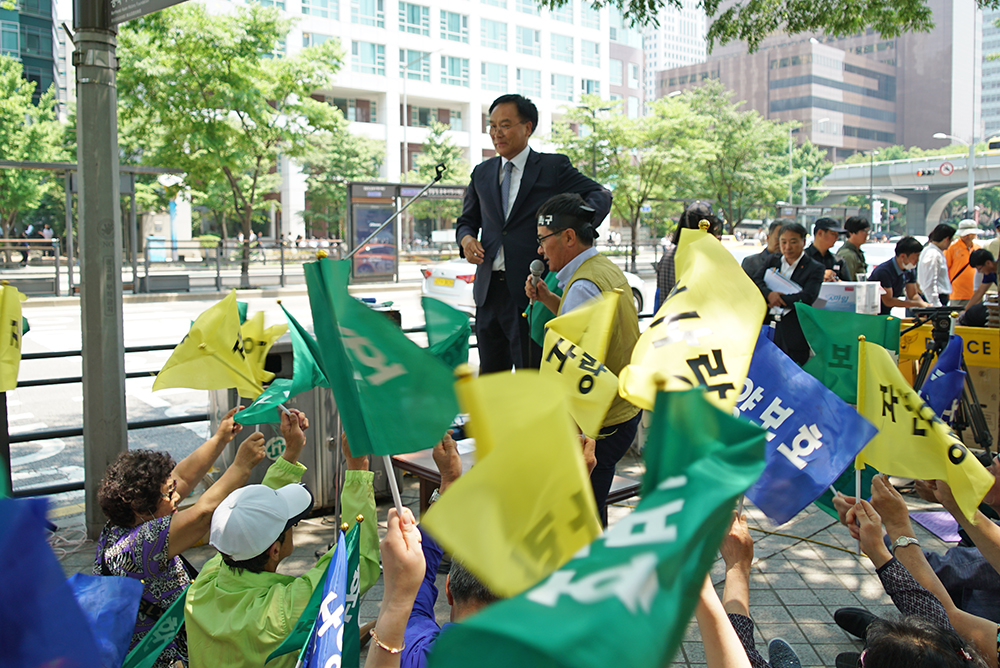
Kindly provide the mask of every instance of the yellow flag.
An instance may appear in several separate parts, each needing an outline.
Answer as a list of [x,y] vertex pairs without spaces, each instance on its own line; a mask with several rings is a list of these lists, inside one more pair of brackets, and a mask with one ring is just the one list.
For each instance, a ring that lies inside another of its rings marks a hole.
[[230,294],[198,316],[188,333],[175,349],[157,376],[152,389],[156,390],[174,387],[209,390],[236,388],[242,397],[254,399],[263,391],[261,384],[255,377],[247,359],[241,334],[235,289]]
[[926,404],[903,377],[888,351],[874,343],[859,341],[858,412],[880,430],[856,458],[856,468],[863,468],[866,463],[886,474],[928,480],[940,479],[948,483],[962,512],[971,520],[979,504],[994,482],[994,478]]
[[478,453],[484,448],[489,451],[429,509],[421,522],[440,543],[496,594],[511,597],[532,586],[567,562],[576,551],[593,541],[600,533],[597,511],[580,444],[563,401],[561,384],[530,369],[510,374],[491,374],[475,379],[460,379],[456,388],[462,408],[467,411]]
[[26,296],[18,291],[16,287],[9,285],[1,285],[0,290],[0,392],[5,392],[16,388],[21,355],[22,321],[21,302],[25,300]]
[[289,329],[286,324],[273,325],[265,330],[264,325],[264,311],[258,311],[242,325],[241,330],[245,355],[258,383],[267,383],[274,379],[274,374],[264,370],[265,359],[270,347]]
[[620,295],[618,292],[607,292],[602,297],[547,322],[540,371],[542,376],[555,378],[561,387],[561,392],[567,399],[570,414],[585,434],[595,436],[600,430],[609,407],[618,392],[618,379],[603,363],[614,317]]
[[666,391],[685,390],[698,385],[706,386],[707,399],[721,410],[731,411],[743,386],[767,305],[759,290],[720,242],[705,231],[684,229],[681,235],[676,255],[678,281],[674,288],[634,347],[631,363],[619,373],[620,395],[642,409],[653,410],[656,391],[655,377],[661,374],[666,380]]

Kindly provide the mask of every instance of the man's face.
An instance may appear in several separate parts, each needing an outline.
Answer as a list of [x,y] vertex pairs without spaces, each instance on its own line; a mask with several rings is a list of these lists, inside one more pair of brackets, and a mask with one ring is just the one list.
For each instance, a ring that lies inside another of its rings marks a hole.
[[779,238],[780,250],[786,261],[790,264],[794,263],[802,254],[804,247],[804,239],[798,234],[792,231],[786,231],[781,233]]
[[522,120],[518,113],[516,103],[504,103],[496,106],[490,115],[489,122],[489,133],[496,151],[500,155],[509,160],[518,155],[527,145],[529,136],[533,130],[532,124]]
[[779,237],[781,228],[777,227],[768,235],[767,244],[767,248],[770,252],[774,253],[779,250]]
[[816,248],[824,252],[833,246],[836,242],[839,236],[837,232],[829,230],[820,229],[814,232],[814,244]]
[[983,274],[988,274],[996,272],[997,265],[996,261],[985,261],[983,265],[977,268],[977,271]]
[[546,258],[550,271],[560,271],[572,258],[566,246],[566,239],[569,230],[554,230],[549,227],[537,226],[537,236],[539,240],[539,254]]
[[961,239],[968,248],[972,246],[976,236],[975,234],[969,234],[961,237]]
[[919,259],[920,252],[915,252],[915,253],[900,255],[898,261],[901,268],[909,270],[915,268]]
[[858,247],[867,242],[869,234],[869,230],[870,229],[866,228],[857,232],[851,233],[848,236],[848,241],[854,245]]

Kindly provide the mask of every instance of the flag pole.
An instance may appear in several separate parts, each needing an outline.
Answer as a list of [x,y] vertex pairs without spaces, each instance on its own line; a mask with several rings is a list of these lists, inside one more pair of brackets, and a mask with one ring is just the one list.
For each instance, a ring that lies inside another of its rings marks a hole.
[[[858,379],[857,398],[858,406],[864,406],[864,394],[863,390],[865,384],[862,379],[862,374],[865,373],[866,353],[865,346],[863,344],[866,340],[864,334],[858,337],[859,344],[858,357]],[[862,469],[857,466],[857,457],[855,460],[855,476],[856,504],[862,499]],[[862,555],[861,541],[859,533],[857,555]]]
[[385,468],[397,514],[402,522],[402,504],[397,482],[390,455],[384,455],[383,458]]

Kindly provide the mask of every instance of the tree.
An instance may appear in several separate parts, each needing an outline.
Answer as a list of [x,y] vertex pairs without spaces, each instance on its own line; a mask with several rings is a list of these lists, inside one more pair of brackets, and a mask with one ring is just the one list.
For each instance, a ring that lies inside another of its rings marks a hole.
[[[934,26],[932,13],[925,0],[831,0],[827,2],[803,2],[796,0],[749,1],[732,3],[719,0],[699,0],[696,6],[705,10],[711,24],[706,36],[710,52],[714,43],[725,44],[734,40],[744,40],[752,53],[764,38],[775,32],[791,34],[817,32],[837,36],[845,36],[873,30],[886,38],[896,37],[906,32],[929,32]],[[598,8],[606,5],[620,10],[626,20],[638,25],[658,25],[657,14],[667,7],[679,10],[688,8],[682,0],[593,0],[591,4]],[[571,0],[537,0],[540,6],[554,9],[568,4]],[[1000,8],[1000,0],[976,0],[978,6],[983,10]],[[720,13],[720,5],[728,7]]]
[[267,192],[280,155],[296,158],[306,153],[307,139],[319,131],[344,132],[345,122],[333,107],[311,97],[315,90],[329,88],[343,54],[335,39],[304,49],[295,57],[281,57],[290,23],[279,18],[276,10],[251,4],[229,15],[211,16],[203,6],[185,4],[151,14],[123,26],[119,35],[119,111],[122,118],[145,134],[136,137],[146,163],[184,169],[186,184],[204,193],[216,179],[226,183],[243,235],[241,286],[249,286],[249,239],[254,212],[263,192]]
[[[471,171],[462,148],[456,145],[446,133],[451,128],[447,124],[435,123],[420,152],[414,157],[415,169],[407,174],[407,182],[426,184],[434,178],[437,164],[443,164],[447,167],[440,184],[464,185],[468,184]],[[407,210],[415,220],[454,220],[461,214],[462,202],[458,200],[439,200],[423,199],[410,206]],[[431,228],[425,230],[428,236]]]
[[[833,167],[832,163],[826,159],[826,153],[806,139],[803,143],[795,148],[792,153],[792,176],[791,183],[793,192],[800,192],[802,174],[805,173],[807,185],[807,203],[815,203],[825,197],[826,192],[811,189],[819,186],[824,178],[829,174]],[[801,199],[792,198],[800,203]]]
[[335,237],[344,239],[346,214],[346,182],[373,179],[379,176],[379,168],[384,159],[384,147],[382,143],[367,137],[350,135],[344,132],[322,132],[311,138],[302,159],[303,169],[307,175],[306,210],[304,215],[308,232],[321,231],[328,235],[332,231]]
[[787,196],[787,127],[765,119],[755,110],[741,111],[742,102],[734,103],[729,100],[734,94],[717,81],[710,80],[703,85],[675,98],[709,121],[704,135],[715,147],[714,157],[707,165],[700,183],[704,195],[716,202],[717,214],[721,215],[729,225],[730,232],[757,205],[774,202]]
[[[689,106],[674,99],[663,98],[652,103],[650,115],[632,119],[621,113],[621,101],[605,101],[596,96],[583,96],[583,107],[567,108],[561,124],[553,125],[552,140],[578,167],[588,165],[596,180],[607,185],[613,192],[612,212],[628,223],[631,229],[631,269],[634,273],[642,211],[653,199],[672,199],[713,157],[713,147],[704,138],[707,127],[706,119],[695,114]],[[594,117],[588,110],[603,107],[611,109],[606,116]],[[580,134],[573,127],[587,126],[591,130],[585,137]]]
[[[6,56],[0,56],[0,155],[6,160],[48,162],[59,161],[64,158],[61,127],[55,116],[55,97],[54,86],[42,94],[37,104],[31,103],[36,84],[23,79],[21,62]],[[34,208],[40,203],[48,184],[62,175],[53,172],[19,169],[0,169],[0,222],[5,237],[11,238],[20,213]]]

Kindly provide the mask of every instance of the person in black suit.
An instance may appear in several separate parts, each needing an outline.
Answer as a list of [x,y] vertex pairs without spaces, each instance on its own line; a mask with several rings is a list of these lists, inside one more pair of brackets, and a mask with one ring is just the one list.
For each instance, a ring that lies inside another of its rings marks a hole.
[[461,255],[477,267],[473,293],[477,308],[476,327],[481,374],[538,365],[538,356],[529,364],[530,339],[527,320],[521,315],[529,303],[523,288],[531,261],[538,258],[536,212],[543,203],[556,194],[577,192],[596,211],[594,221],[603,221],[610,211],[611,193],[599,184],[578,172],[565,155],[534,152],[528,146],[528,139],[537,127],[538,111],[532,102],[520,95],[510,94],[498,97],[490,106],[489,133],[498,155],[479,164],[473,171],[456,229]]
[[[754,276],[754,280],[764,297],[773,314],[777,315],[773,342],[801,367],[809,358],[810,350],[800,326],[795,309],[797,303],[811,304],[817,299],[824,277],[825,267],[804,253],[806,230],[801,224],[792,222],[783,226],[779,235],[779,254],[774,255]],[[773,268],[779,274],[800,286],[801,290],[794,293],[780,293],[769,288],[765,280],[766,271]],[[786,314],[781,312],[789,308]]]

